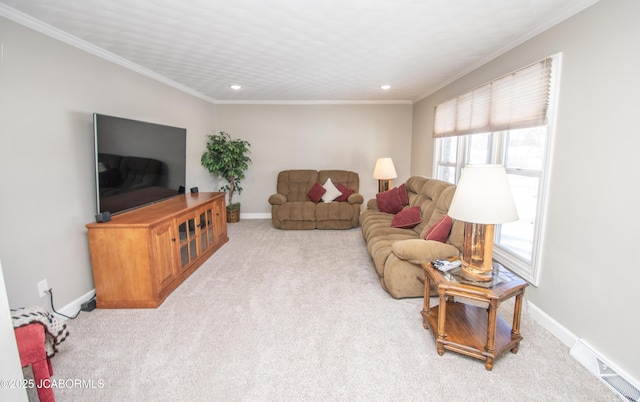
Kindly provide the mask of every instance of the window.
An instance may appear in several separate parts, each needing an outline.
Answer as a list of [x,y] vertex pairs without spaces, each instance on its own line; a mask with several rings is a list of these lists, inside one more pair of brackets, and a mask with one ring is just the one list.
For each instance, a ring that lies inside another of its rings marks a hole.
[[545,206],[551,151],[553,96],[557,84],[560,55],[556,55],[524,68],[437,106],[434,127],[435,146],[434,165],[434,174],[436,178],[456,184],[465,165],[498,163],[505,166],[519,215],[519,221],[495,226],[494,258],[535,285],[538,281],[541,250],[541,234],[545,216]]

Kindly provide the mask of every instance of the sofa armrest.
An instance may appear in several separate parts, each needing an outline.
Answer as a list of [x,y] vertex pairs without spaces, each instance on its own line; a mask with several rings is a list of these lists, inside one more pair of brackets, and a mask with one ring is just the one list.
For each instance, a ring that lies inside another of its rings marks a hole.
[[364,197],[359,193],[353,193],[347,198],[347,202],[350,204],[362,204],[364,201]]
[[282,194],[273,194],[269,197],[268,202],[272,205],[281,205],[287,202],[287,197]]
[[459,255],[459,250],[453,245],[431,240],[413,239],[396,241],[392,246],[392,252],[400,259],[405,260],[418,265],[435,260]]
[[375,198],[371,199],[367,202],[367,209],[370,210],[379,210],[377,203],[377,199]]

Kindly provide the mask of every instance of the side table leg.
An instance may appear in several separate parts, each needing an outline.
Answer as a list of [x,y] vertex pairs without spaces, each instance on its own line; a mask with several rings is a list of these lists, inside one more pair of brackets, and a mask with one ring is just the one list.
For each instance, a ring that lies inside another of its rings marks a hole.
[[[511,333],[513,338],[521,338],[520,333],[521,311],[524,292],[524,288],[523,291],[516,296],[515,300],[514,309],[514,313],[512,325],[512,329]],[[519,347],[519,341],[511,350],[512,353],[517,354]]]
[[491,371],[493,367],[493,364],[496,353],[495,346],[495,341],[497,322],[497,312],[498,302],[494,300],[489,302],[488,311],[487,341],[485,349],[488,354],[487,359],[485,362],[485,366],[488,371]]
[[444,347],[443,343],[446,336],[445,330],[446,320],[446,309],[447,299],[445,295],[444,291],[439,291],[439,303],[438,322],[438,326],[437,330],[438,334],[437,339],[437,352],[441,357],[444,353]]
[[424,329],[428,329],[428,321],[425,314],[429,314],[430,306],[430,284],[429,275],[425,274],[424,283],[424,293],[423,318],[423,325]]

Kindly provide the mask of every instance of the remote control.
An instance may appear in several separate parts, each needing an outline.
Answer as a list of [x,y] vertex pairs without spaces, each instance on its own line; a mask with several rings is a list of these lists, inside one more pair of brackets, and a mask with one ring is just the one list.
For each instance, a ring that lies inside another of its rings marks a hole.
[[447,272],[451,270],[460,266],[462,261],[458,260],[453,261],[443,260],[434,260],[436,261],[432,261],[432,265],[437,269],[442,272]]

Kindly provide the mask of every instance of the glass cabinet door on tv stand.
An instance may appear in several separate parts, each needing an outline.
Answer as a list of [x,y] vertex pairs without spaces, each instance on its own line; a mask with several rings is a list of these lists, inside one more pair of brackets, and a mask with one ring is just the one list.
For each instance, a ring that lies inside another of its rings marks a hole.
[[188,267],[191,261],[195,260],[199,254],[197,246],[196,219],[195,213],[191,212],[177,218],[177,224],[179,236],[179,251],[181,268],[184,269]]
[[205,208],[203,208],[198,211],[198,223],[200,231],[200,241],[201,249],[204,253],[214,242],[213,209],[210,205]]

